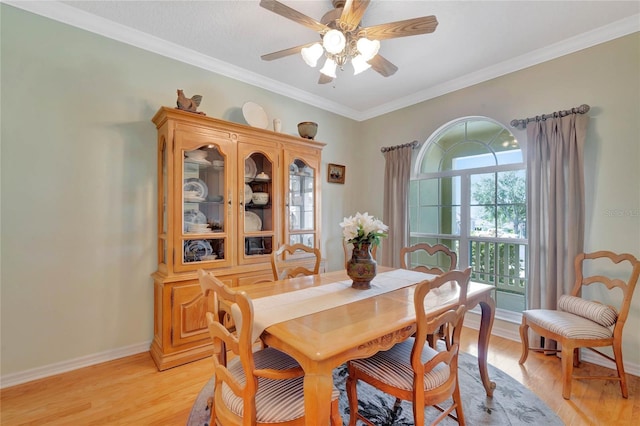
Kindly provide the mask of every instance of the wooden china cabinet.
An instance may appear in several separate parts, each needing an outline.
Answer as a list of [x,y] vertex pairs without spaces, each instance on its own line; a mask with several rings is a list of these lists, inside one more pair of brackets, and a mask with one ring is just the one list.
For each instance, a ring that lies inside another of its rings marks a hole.
[[[158,369],[163,370],[211,355],[212,348],[204,316],[208,302],[201,295],[196,273],[197,269],[211,270],[224,282],[232,286],[273,281],[269,255],[283,243],[300,243],[319,248],[320,224],[320,172],[322,143],[289,135],[217,119],[168,107],[161,107],[152,120],[158,130],[158,235],[157,246],[158,270],[152,275],[154,282],[154,337],[150,351]],[[291,262],[308,263],[303,257]]]

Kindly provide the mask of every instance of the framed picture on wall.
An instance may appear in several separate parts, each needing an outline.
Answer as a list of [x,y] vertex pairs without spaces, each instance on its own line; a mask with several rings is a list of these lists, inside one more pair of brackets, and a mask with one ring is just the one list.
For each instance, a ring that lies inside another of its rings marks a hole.
[[328,163],[328,182],[344,184],[345,180],[345,171],[346,167],[342,165]]

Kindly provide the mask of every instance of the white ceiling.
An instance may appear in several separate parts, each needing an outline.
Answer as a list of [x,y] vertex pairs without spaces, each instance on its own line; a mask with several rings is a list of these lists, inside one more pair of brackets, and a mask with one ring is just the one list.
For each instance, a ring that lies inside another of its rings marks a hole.
[[[371,69],[355,77],[349,64],[331,84],[317,85],[319,71],[307,66],[298,54],[269,62],[260,60],[261,55],[318,40],[318,33],[260,7],[259,0],[225,1],[66,1],[31,2],[6,0],[8,4],[232,77],[337,113],[356,120],[363,120],[425,100],[640,30],[640,1],[439,1],[373,0],[364,15],[362,25],[367,26],[434,14],[440,23],[434,33],[381,41],[380,54],[400,68],[395,75],[385,78]],[[333,8],[330,0],[280,1],[319,22],[322,15]]]

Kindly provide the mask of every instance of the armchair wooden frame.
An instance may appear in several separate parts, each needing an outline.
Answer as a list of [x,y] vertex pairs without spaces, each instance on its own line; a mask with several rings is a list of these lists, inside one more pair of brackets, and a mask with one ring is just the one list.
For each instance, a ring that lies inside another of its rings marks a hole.
[[[312,248],[300,243],[292,245],[285,244],[271,253],[271,263],[273,275],[275,281],[295,277],[301,275],[316,275],[320,272],[321,258],[321,251],[317,248]],[[305,265],[297,264],[293,264],[287,260],[287,255],[292,256],[297,252],[303,252],[310,256],[315,256],[315,260],[311,269]]]
[[[425,425],[424,409],[428,406],[436,406],[442,413],[430,424],[435,425],[448,416],[458,421],[463,426],[465,422],[458,380],[458,357],[461,330],[464,318],[467,289],[470,277],[471,267],[463,271],[454,270],[417,284],[414,295],[414,305],[416,313],[416,332],[414,336],[394,346],[390,350],[377,353],[368,359],[348,361],[348,376],[346,384],[351,416],[349,426],[355,426],[358,419],[371,426],[375,425],[358,412],[357,381],[361,380],[396,398],[396,405],[401,400],[412,401],[415,425]],[[425,311],[425,298],[429,292],[454,281],[459,285],[460,293],[457,308],[449,310],[428,321]],[[445,331],[446,345],[436,350],[427,345],[427,337],[442,327]],[[447,379],[438,381],[429,375],[435,368],[449,368]],[[442,408],[437,405],[450,399],[454,402],[447,408]],[[398,381],[409,385],[410,389],[396,385]],[[388,371],[394,371],[393,378],[389,378]]]
[[[304,370],[291,356],[272,348],[254,350],[254,343],[251,339],[253,324],[253,307],[251,301],[245,292],[234,291],[219,280],[210,272],[199,270],[198,276],[203,296],[207,299],[213,291],[213,310],[206,312],[206,319],[209,332],[213,340],[215,387],[213,399],[210,403],[211,409],[211,425],[230,426],[251,426],[274,425],[301,426],[305,425],[303,390]],[[232,307],[237,326],[234,331],[229,330],[220,320],[222,316],[219,307],[223,304]],[[331,424],[335,426],[342,425],[342,420],[339,413],[337,394],[331,403]],[[221,362],[220,351],[230,350],[234,356],[228,363]]]
[[[629,311],[632,296],[640,275],[640,261],[631,254],[619,254],[609,251],[598,251],[591,253],[582,253],[577,256],[574,263],[576,277],[574,286],[571,292],[571,296],[580,297],[583,287],[596,283],[603,283],[609,291],[618,288],[622,291],[622,300],[619,307],[617,319],[610,337],[590,338],[573,338],[566,336],[567,333],[562,330],[555,332],[538,324],[527,318],[527,311],[523,312],[522,322],[519,330],[522,342],[522,353],[519,363],[523,365],[528,356],[529,350],[540,352],[561,352],[561,360],[563,380],[563,387],[562,394],[565,399],[570,399],[572,378],[577,379],[590,379],[619,381],[623,398],[628,398],[628,392],[622,355],[622,333]],[[615,363],[617,370],[617,376],[573,376],[573,367],[579,367],[579,348],[585,348]],[[615,265],[628,261],[631,267],[631,271],[626,282],[619,278],[612,278],[601,275],[584,276],[585,260],[609,259]],[[541,336],[555,341],[561,345],[561,349],[550,349],[530,347],[528,339],[528,328]],[[612,346],[614,357],[610,356],[592,348]]]

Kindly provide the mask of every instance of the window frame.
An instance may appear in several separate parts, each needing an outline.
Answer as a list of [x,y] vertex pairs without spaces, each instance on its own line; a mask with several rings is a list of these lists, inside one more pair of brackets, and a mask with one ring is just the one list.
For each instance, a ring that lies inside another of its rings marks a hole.
[[[526,151],[522,143],[518,141],[522,162],[505,164],[498,164],[497,157],[494,165],[475,168],[465,168],[457,170],[448,170],[436,172],[421,172],[423,162],[429,152],[430,145],[437,142],[451,129],[463,123],[468,123],[472,121],[484,120],[497,125],[511,134],[515,138],[515,134],[500,122],[484,116],[468,116],[455,119],[441,126],[428,137],[412,159],[412,171],[410,179],[410,185],[415,181],[434,179],[460,177],[460,224],[459,234],[452,234],[412,231],[409,222],[409,235],[410,239],[418,238],[439,240],[455,240],[458,244],[458,268],[463,269],[470,266],[471,242],[476,241],[488,243],[494,243],[517,244],[526,246],[525,267],[525,280],[528,285],[528,234],[523,238],[515,238],[497,237],[488,237],[472,236],[470,228],[471,176],[486,173],[496,173],[512,171],[522,171],[527,172],[526,161]],[[496,310],[500,317],[508,321],[519,322],[522,313],[496,307]],[[487,154],[492,153],[495,157],[498,152],[487,143],[468,138],[467,126],[465,126],[464,137],[453,144],[466,143],[470,141],[483,143],[487,149]],[[437,207],[443,207],[442,200],[438,200]],[[498,290],[497,283],[495,283],[494,295]],[[525,291],[524,309],[526,309],[526,289]],[[528,213],[528,200],[525,200],[527,207]],[[442,163],[438,167],[442,167]]]

